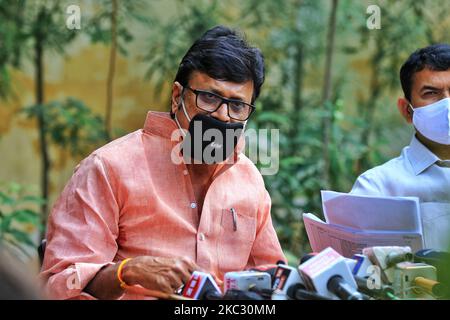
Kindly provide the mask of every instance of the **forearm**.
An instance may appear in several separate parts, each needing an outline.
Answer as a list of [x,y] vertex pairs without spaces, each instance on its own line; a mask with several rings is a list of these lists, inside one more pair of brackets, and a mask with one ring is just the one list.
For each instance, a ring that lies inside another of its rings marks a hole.
[[122,295],[124,290],[121,288],[120,283],[117,277],[117,270],[119,266],[119,262],[118,264],[108,266],[100,270],[96,275],[89,283],[85,288],[85,292],[99,299],[110,300],[117,299]]

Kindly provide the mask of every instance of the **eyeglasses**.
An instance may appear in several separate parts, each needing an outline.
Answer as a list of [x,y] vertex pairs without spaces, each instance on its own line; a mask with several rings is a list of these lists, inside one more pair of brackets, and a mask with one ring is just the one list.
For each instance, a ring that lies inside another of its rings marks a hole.
[[200,90],[196,90],[186,86],[186,88],[192,91],[196,96],[196,106],[200,109],[212,113],[216,111],[225,103],[227,107],[228,116],[233,119],[241,121],[244,121],[248,119],[255,109],[256,108],[252,105],[239,100],[229,99],[223,97],[214,93],[207,91]]

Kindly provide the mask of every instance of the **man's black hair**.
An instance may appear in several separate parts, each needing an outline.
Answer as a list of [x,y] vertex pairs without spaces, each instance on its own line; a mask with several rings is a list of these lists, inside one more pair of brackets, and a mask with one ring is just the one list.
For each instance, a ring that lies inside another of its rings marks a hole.
[[184,56],[180,64],[175,78],[184,88],[187,84],[193,71],[199,71],[206,74],[210,77],[219,80],[241,83],[251,80],[253,81],[253,89],[252,104],[259,95],[261,87],[264,81],[264,59],[260,50],[249,45],[244,38],[235,31],[225,26],[217,26],[205,32],[198,40],[197,39]]
[[418,50],[411,54],[407,61],[403,64],[400,70],[400,75],[401,85],[405,96],[410,102],[411,98],[411,91],[413,83],[414,74],[426,68],[435,71],[445,71],[450,69],[450,44],[434,44]]

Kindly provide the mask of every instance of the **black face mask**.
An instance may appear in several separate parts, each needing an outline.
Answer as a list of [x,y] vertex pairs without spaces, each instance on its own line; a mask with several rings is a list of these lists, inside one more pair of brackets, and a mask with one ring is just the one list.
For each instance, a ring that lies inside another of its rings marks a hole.
[[235,149],[239,139],[242,134],[244,127],[243,123],[227,123],[216,119],[210,116],[203,114],[197,114],[191,119],[189,126],[188,133],[185,137],[182,144],[182,151],[185,163],[197,163],[216,164],[224,161],[232,154]]

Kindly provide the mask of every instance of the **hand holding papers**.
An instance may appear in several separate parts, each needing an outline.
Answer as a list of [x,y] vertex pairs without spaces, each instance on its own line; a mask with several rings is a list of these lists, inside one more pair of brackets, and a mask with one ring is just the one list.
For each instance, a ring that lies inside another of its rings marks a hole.
[[420,214],[419,199],[414,197],[379,197],[354,195],[329,191],[322,191],[322,202],[326,223],[312,214],[308,213],[303,214],[304,223],[313,252],[319,252],[330,246],[344,256],[349,257],[366,247],[379,246],[410,246],[414,252],[423,248],[423,235]]

